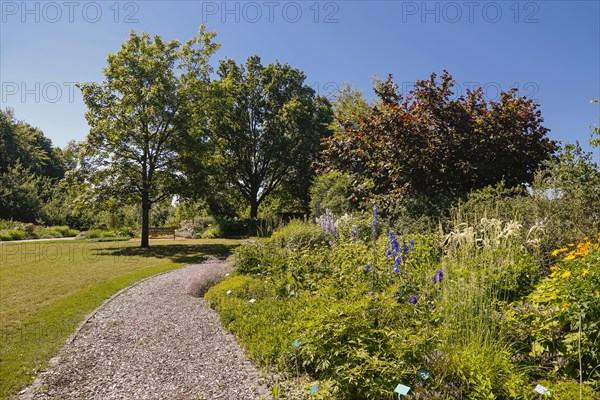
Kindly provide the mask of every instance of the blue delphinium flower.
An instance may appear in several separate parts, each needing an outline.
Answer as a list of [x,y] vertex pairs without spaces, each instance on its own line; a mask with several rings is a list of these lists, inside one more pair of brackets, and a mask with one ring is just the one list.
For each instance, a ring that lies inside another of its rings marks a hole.
[[353,225],[352,228],[351,235],[353,239],[354,243],[355,242],[357,241],[358,229],[357,225]]
[[371,268],[371,264],[370,263],[366,265],[365,265],[363,269],[365,271],[363,272],[368,272]]
[[443,279],[444,273],[443,268],[440,268],[435,275],[430,278],[435,282],[433,283],[441,283]]
[[401,251],[401,247],[394,233],[390,231],[389,234],[389,236],[390,248],[393,253],[398,253]]
[[399,267],[402,261],[402,256],[399,255],[395,257],[394,267]]
[[440,282],[441,284],[444,274],[443,268],[440,268],[437,273],[438,282]]
[[334,220],[333,215],[327,207],[325,215],[321,215],[319,219],[320,221],[322,230],[327,234],[335,235],[337,234]]
[[378,219],[378,207],[376,206],[374,206],[373,210],[373,214],[372,225],[373,229],[375,229]]
[[336,234],[336,229],[335,224],[332,213],[331,212],[329,208],[326,208],[326,217],[328,221],[329,234],[330,233],[334,235]]
[[409,302],[412,304],[416,304],[418,300],[416,296],[415,295],[411,295],[413,296],[410,296]]
[[386,252],[386,256],[387,258],[391,258],[393,256],[392,251],[392,250],[388,248]]
[[399,273],[400,271],[400,267],[402,260],[402,256],[399,255],[395,257],[395,260],[393,270],[394,273]]

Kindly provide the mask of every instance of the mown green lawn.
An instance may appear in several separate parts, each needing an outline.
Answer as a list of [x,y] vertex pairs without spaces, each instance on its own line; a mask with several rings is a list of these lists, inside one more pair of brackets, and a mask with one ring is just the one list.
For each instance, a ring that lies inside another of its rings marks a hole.
[[139,249],[139,241],[94,243],[86,241],[55,241],[0,244],[0,399],[9,398],[14,395],[25,385],[31,382],[36,374],[61,347],[83,318],[114,293],[146,277],[202,260],[205,255],[223,255],[240,242],[233,240],[152,240],[150,249]]

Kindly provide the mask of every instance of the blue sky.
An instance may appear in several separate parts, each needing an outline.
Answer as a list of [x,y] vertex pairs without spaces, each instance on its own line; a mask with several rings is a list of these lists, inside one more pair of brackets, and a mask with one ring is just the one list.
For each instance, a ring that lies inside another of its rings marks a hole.
[[2,1],[0,5],[0,79],[1,83],[0,108],[13,107],[17,117],[38,127],[59,146],[64,146],[70,139],[83,140],[88,130],[84,117],[85,108],[74,82],[100,81],[108,53],[116,52],[131,30],[161,35],[165,39],[186,40],[197,32],[199,25],[205,22],[209,30],[217,30],[217,41],[223,45],[213,59],[213,64],[226,57],[241,61],[254,54],[260,55],[265,64],[277,60],[288,63],[305,71],[308,83],[323,95],[330,95],[345,82],[350,82],[372,99],[372,77],[393,74],[397,83],[408,90],[414,81],[446,69],[453,75],[461,91],[474,86],[483,86],[487,99],[498,99],[498,91],[518,87],[521,94],[538,100],[551,138],[563,141],[581,141],[587,145],[591,125],[599,122],[600,106],[589,102],[592,97],[600,98],[600,1],[594,1],[298,1],[59,1]]

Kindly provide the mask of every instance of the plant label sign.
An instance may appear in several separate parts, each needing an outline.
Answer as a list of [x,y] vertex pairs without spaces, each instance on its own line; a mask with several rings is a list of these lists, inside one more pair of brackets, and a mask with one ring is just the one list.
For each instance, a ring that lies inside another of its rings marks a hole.
[[429,379],[430,375],[430,373],[428,371],[424,370],[420,370],[417,372],[417,376],[422,379],[425,380]]
[[318,382],[317,384],[316,382],[311,388],[309,395],[310,396],[312,396],[317,393],[319,386]]
[[292,344],[295,348],[297,348],[303,343],[299,340],[297,339],[293,341]]
[[539,395],[547,396],[551,394],[551,391],[547,388],[539,384],[534,388],[534,392],[541,394]]
[[398,384],[394,391],[394,392],[399,394],[400,395],[406,395],[409,393],[410,389],[411,388],[402,384]]

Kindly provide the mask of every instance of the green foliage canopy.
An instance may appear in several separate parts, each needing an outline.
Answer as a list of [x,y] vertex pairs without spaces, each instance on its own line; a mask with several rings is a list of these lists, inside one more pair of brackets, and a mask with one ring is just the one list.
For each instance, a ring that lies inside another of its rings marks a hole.
[[216,150],[214,162],[218,165],[227,186],[234,188],[249,203],[251,219],[257,217],[260,204],[277,189],[283,187],[303,198],[308,204],[308,190],[312,178],[311,165],[316,159],[322,137],[327,135],[327,125],[331,120],[330,103],[315,94],[314,90],[305,84],[305,76],[303,72],[286,64],[277,63],[263,66],[258,56],[251,56],[244,65],[238,65],[232,60],[222,61],[218,70],[219,79],[214,82],[214,106],[210,125],[212,137]]
[[80,85],[87,108],[86,117],[91,128],[87,140],[86,151],[90,159],[89,177],[92,181],[91,188],[116,195],[127,194],[126,201],[141,202],[142,214],[142,247],[148,247],[149,212],[152,205],[168,196],[178,178],[177,149],[183,142],[183,138],[199,121],[198,105],[202,103],[203,89],[208,85],[210,69],[208,60],[218,47],[213,41],[214,33],[205,31],[202,25],[197,36],[182,44],[176,40],[165,42],[158,36],[151,37],[146,33],[138,35],[131,31],[129,38],[118,52],[108,56],[108,66],[104,70],[105,80],[101,83],[87,83]]

